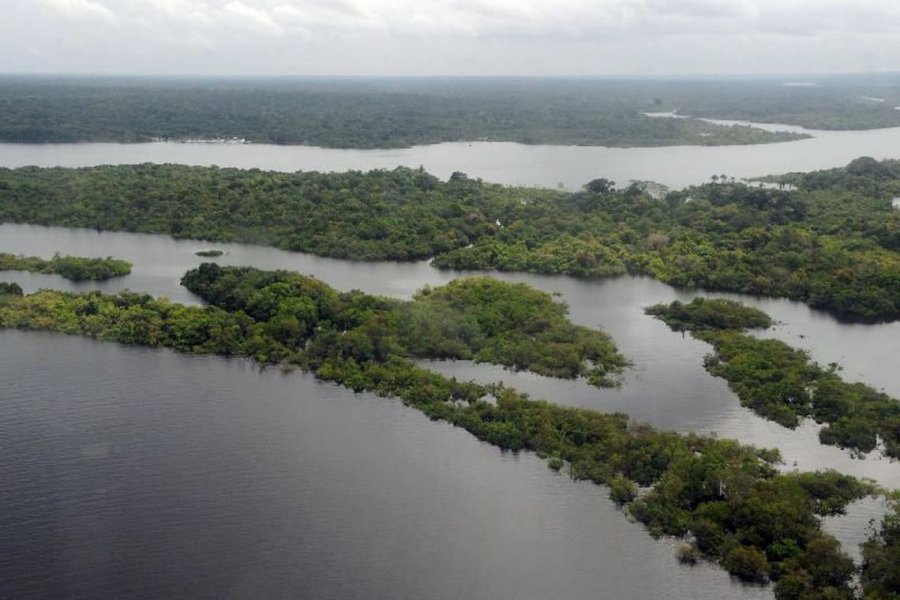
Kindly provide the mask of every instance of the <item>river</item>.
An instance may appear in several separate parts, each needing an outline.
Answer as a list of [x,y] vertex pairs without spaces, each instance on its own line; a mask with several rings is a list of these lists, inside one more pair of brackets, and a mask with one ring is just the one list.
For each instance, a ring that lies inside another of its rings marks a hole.
[[[771,589],[740,585],[715,566],[681,567],[675,559],[671,540],[654,541],[607,500],[603,488],[570,481],[533,456],[503,453],[450,426],[433,422],[393,400],[349,392],[299,373],[261,370],[241,360],[190,356],[50,334],[0,332],[0,437],[5,459],[0,470],[7,492],[0,497],[0,597],[176,596],[365,598],[771,598]],[[622,412],[667,429],[704,432],[782,450],[786,469],[835,468],[900,488],[900,465],[872,457],[862,460],[818,443],[813,423],[791,432],[742,408],[722,380],[709,376],[701,366],[709,347],[642,314],[644,305],[699,295],[638,276],[595,281],[522,274],[494,275],[561,294],[575,322],[608,331],[633,364],[621,389],[609,390],[466,362],[430,363],[437,371],[484,380],[504,380],[533,395],[566,404]],[[55,251],[84,256],[117,256],[134,262],[132,275],[102,283],[73,284],[57,276],[2,272],[1,279],[19,282],[28,292],[43,288],[114,291],[126,288],[193,303],[198,300],[177,284],[182,272],[202,262],[193,252],[211,245],[159,236],[8,224],[0,226],[0,251],[47,256]],[[796,302],[731,295],[769,312],[779,323],[768,335],[808,349],[816,361],[843,363],[845,378],[864,381],[900,397],[900,324],[848,325]],[[371,263],[336,260],[248,245],[214,244],[227,253],[216,262],[289,269],[316,276],[336,287],[407,298],[424,285],[439,285],[461,274],[435,270],[426,263]],[[129,162],[150,148],[173,152],[165,160],[191,163],[181,151],[251,157],[254,146],[162,145],[117,146],[90,145],[23,147],[14,158],[0,145],[0,165],[34,163],[35,150],[50,164],[71,164],[64,161]],[[881,513],[879,502],[862,502],[828,525],[849,547],[863,540],[868,519]],[[415,150],[367,153],[392,166]],[[508,155],[500,174],[529,171]],[[714,149],[640,149],[632,152],[705,152]],[[564,153],[605,150],[553,149],[558,161]],[[298,149],[265,147],[286,157]],[[503,161],[489,152],[487,170]],[[259,166],[293,169],[278,161]],[[516,152],[537,152],[542,147],[519,147]],[[879,154],[866,146],[855,154]]]
[[774,144],[731,146],[686,146],[643,148],[624,148],[530,145],[500,142],[456,142],[387,150],[357,150],[251,144],[180,143],[158,142],[126,145],[107,143],[53,144],[0,144],[0,166],[89,166],[99,164],[130,164],[148,162],[264,169],[284,171],[330,171],[392,169],[399,165],[424,168],[435,175],[447,179],[455,170],[496,183],[576,189],[594,178],[605,177],[624,185],[633,180],[653,180],[673,188],[707,182],[713,174],[741,178],[842,166],[861,155],[882,159],[896,157],[900,141],[900,127],[862,131],[823,131],[784,126],[759,124],[760,128],[789,130],[809,133],[813,138]]

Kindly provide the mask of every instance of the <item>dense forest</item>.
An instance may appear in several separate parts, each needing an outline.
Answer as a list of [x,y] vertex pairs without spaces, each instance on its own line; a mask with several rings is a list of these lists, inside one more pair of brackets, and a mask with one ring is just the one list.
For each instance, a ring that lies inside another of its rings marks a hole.
[[778,340],[756,338],[741,330],[768,327],[772,322],[765,313],[729,300],[698,298],[687,304],[676,301],[668,305],[658,305],[647,308],[646,312],[659,318],[675,330],[691,332],[693,336],[712,345],[716,353],[706,357],[704,365],[709,372],[725,379],[743,404],[762,416],[792,428],[797,426],[801,417],[809,417],[827,425],[819,433],[821,443],[848,448],[863,454],[875,450],[880,438],[885,456],[900,460],[900,401],[861,383],[847,383],[839,377],[836,364],[825,368],[810,360],[807,354]]
[[673,285],[794,298],[839,315],[858,319],[893,320],[900,316],[900,214],[890,201],[900,179],[896,164],[860,158],[842,169],[806,175],[811,183],[794,190],[764,189],[715,176],[715,182],[655,197],[638,183],[617,190],[613,182],[597,178],[577,193],[486,184],[456,172],[445,183],[419,169],[336,173],[288,173],[166,165],[0,169],[0,221],[166,234],[185,238],[256,243],[340,258],[413,260],[433,257],[438,268],[521,271],[595,277],[645,273]]
[[353,259],[422,259],[466,245],[494,229],[502,207],[514,205],[524,199],[549,202],[560,194],[543,190],[527,190],[484,184],[459,176],[446,183],[422,171],[403,168],[390,171],[331,173],[285,173],[245,170],[146,164],[134,166],[110,166],[81,169],[51,168],[0,169],[0,221],[23,222],[137,232],[172,234],[177,237],[271,245],[285,249]]
[[[456,281],[445,287],[422,290],[412,302],[400,302],[354,292],[340,293],[317,280],[290,273],[206,264],[185,274],[183,284],[211,304],[205,307],[180,306],[169,301],[127,292],[112,296],[43,291],[25,297],[14,293],[0,297],[0,327],[58,331],[125,343],[169,347],[188,352],[246,356],[264,363],[292,363],[348,387],[396,397],[434,419],[447,421],[504,450],[537,452],[555,470],[567,465],[572,477],[610,486],[610,496],[656,535],[681,536],[691,551],[717,561],[732,574],[748,582],[774,581],[777,598],[853,598],[852,579],[857,569],[835,539],[821,529],[821,516],[840,514],[850,501],[880,492],[871,485],[832,471],[809,473],[778,473],[778,454],[715,438],[658,431],[621,416],[539,402],[504,386],[460,382],[417,367],[409,358],[455,356],[490,348],[482,359],[567,377],[597,365],[595,350],[622,366],[620,359],[602,335],[577,328],[564,318],[565,310],[547,295],[525,287],[479,278]],[[542,344],[533,344],[536,355],[514,356],[523,340],[507,350],[506,336],[526,338],[544,333],[557,338],[554,356],[540,355]],[[891,586],[880,578],[879,562],[873,559],[863,580]],[[875,557],[886,546],[873,537],[868,555]],[[558,355],[564,354],[570,366],[558,371]],[[406,330],[398,328],[398,314],[411,323]]]
[[[743,97],[745,106],[757,100],[740,87],[723,89],[698,82],[644,82],[538,79],[225,79],[76,78],[0,77],[0,141],[28,143],[91,141],[138,142],[165,139],[169,140],[238,138],[260,143],[301,144],[343,148],[388,148],[444,142],[485,140],[543,144],[627,146],[712,145],[767,143],[803,138],[801,134],[769,131],[743,126],[725,126],[694,119],[653,119],[641,113],[671,107],[693,108],[691,103],[683,104],[685,94],[698,101],[722,95],[726,106]],[[753,90],[758,93],[781,89],[777,84],[766,83]],[[865,109],[860,119],[873,124],[881,123]]]
[[7,253],[0,253],[0,271],[7,270],[16,270],[52,274],[56,274],[73,281],[98,280],[104,280],[127,275],[131,272],[132,263],[111,257],[101,258],[91,258],[55,255],[48,260],[37,257],[31,257],[19,256]]
[[812,129],[833,130],[856,130],[900,126],[900,113],[894,108],[900,105],[900,78],[895,74],[845,76],[820,76],[800,81],[771,80],[767,82],[756,80],[695,82],[691,85],[682,84],[670,87],[661,97],[666,110],[679,109],[682,113],[696,117],[798,125]]
[[[779,190],[754,187],[715,176],[716,182],[670,193],[657,201],[635,184],[616,192],[602,179],[587,184],[582,192],[560,197],[556,202],[513,207],[502,213],[503,226],[476,240],[471,247],[457,249],[435,257],[435,266],[462,269],[492,269],[593,276],[629,273],[646,274],[676,286],[786,297],[801,300],[814,307],[856,319],[895,320],[900,314],[900,212],[892,208],[890,191],[882,186],[877,193],[850,192],[837,185],[819,189]],[[854,161],[842,172],[852,178],[857,164],[875,162],[865,158]]]
[[844,167],[801,173],[796,172],[757,178],[761,181],[793,187],[811,194],[818,191],[829,191],[845,193],[863,197],[900,197],[900,160],[889,160],[877,161],[869,157],[860,157]]
[[864,598],[873,600],[884,599],[895,600],[900,597],[900,493],[896,492],[893,495],[893,509],[883,520],[879,529],[874,531],[868,540],[862,545],[862,554],[863,564],[861,581]]

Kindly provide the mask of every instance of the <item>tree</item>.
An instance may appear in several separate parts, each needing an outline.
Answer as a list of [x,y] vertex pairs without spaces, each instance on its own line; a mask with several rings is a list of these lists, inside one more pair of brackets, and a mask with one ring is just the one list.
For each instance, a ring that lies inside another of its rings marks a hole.
[[19,285],[15,283],[0,282],[0,296],[10,295],[13,296],[23,296],[23,291]]
[[597,195],[604,195],[613,191],[615,187],[615,182],[604,178],[597,178],[585,184],[584,189],[590,193]]

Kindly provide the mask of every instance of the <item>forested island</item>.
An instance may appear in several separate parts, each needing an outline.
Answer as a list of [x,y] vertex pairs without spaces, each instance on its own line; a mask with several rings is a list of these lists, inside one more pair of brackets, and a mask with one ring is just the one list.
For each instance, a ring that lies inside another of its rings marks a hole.
[[704,366],[709,372],[726,380],[741,402],[759,415],[790,428],[796,427],[803,416],[828,425],[818,433],[821,443],[848,448],[862,454],[875,450],[880,438],[885,456],[900,460],[900,404],[898,400],[861,383],[847,383],[839,377],[836,365],[823,367],[810,360],[806,352],[793,348],[779,340],[755,338],[743,330],[769,327],[772,321],[765,313],[730,300],[698,298],[687,304],[676,301],[668,305],[657,305],[646,308],[646,312],[659,318],[677,331],[689,331],[695,337],[712,345],[715,351],[705,359]]
[[[489,140],[535,144],[638,146],[757,144],[808,138],[806,134],[767,131],[747,126],[714,124],[697,119],[653,119],[644,112],[675,109],[698,110],[697,116],[721,106],[735,118],[743,116],[740,109],[758,103],[760,95],[779,99],[784,89],[767,81],[755,85],[711,86],[702,82],[650,82],[516,78],[440,79],[273,79],[47,78],[0,77],[0,141],[24,143],[185,141],[251,142],[277,144],[299,144],[340,148],[394,148],[444,142]],[[885,117],[900,125],[900,115],[873,115],[868,106],[840,118],[856,117],[851,125],[881,126]],[[817,109],[833,115],[835,97]],[[805,97],[781,104],[808,106]]]
[[[412,358],[474,357],[491,362],[561,377],[585,376],[601,386],[626,363],[603,334],[572,325],[565,317],[565,309],[548,295],[519,284],[508,284],[484,278],[460,279],[440,288],[421,290],[410,303],[353,292],[341,293],[316,280],[293,273],[205,264],[185,274],[183,284],[210,304],[204,307],[188,306],[129,292],[112,295],[42,291],[25,297],[12,289],[0,298],[0,327],[55,331],[130,344],[171,347],[179,351],[249,357],[259,362],[295,365],[352,389],[396,397],[434,419],[447,421],[504,450],[537,452],[555,470],[567,465],[572,477],[610,486],[610,496],[656,535],[682,536],[695,552],[718,562],[733,575],[750,582],[774,581],[777,598],[853,598],[852,579],[857,569],[835,539],[821,529],[821,516],[841,513],[849,502],[879,492],[873,485],[836,472],[780,473],[776,468],[779,454],[716,438],[662,432],[624,417],[533,400],[505,386],[461,382],[417,367]],[[866,546],[861,578],[866,585],[895,592],[889,560],[896,553],[895,523],[890,519]]]
[[62,256],[55,254],[51,259],[47,260],[37,257],[18,256],[10,253],[0,253],[0,270],[15,270],[49,274],[57,274],[72,281],[99,280],[105,280],[130,274],[132,265],[130,262],[110,257],[100,258],[90,258],[71,256]]
[[342,258],[376,260],[413,260],[431,258],[437,268],[521,271],[592,277],[642,273],[676,286],[792,298],[843,317],[868,320],[896,320],[900,314],[900,214],[890,203],[900,181],[899,163],[860,158],[844,168],[792,178],[797,190],[764,189],[716,175],[713,182],[657,197],[643,184],[632,184],[618,190],[613,182],[598,177],[576,193],[488,184],[457,172],[444,182],[420,169],[335,173],[289,173],[167,165],[0,169],[0,221],[164,234],[214,241],[254,243]]

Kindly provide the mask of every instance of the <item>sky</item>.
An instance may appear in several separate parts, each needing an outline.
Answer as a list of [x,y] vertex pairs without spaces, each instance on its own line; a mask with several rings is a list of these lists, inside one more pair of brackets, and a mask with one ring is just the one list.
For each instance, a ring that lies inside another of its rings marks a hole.
[[633,76],[734,75],[900,71],[900,3],[896,0],[0,0],[0,73],[225,75],[516,76]]

